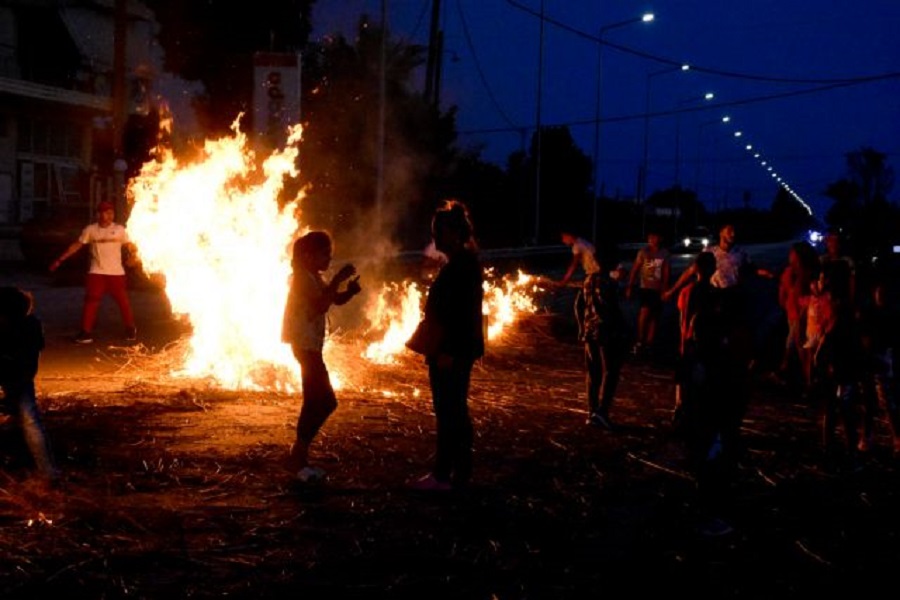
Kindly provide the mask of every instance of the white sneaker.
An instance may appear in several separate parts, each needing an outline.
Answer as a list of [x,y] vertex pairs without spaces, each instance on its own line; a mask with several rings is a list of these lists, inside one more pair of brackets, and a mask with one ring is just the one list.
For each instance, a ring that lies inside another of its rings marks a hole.
[[319,467],[309,466],[305,466],[297,474],[297,479],[304,483],[309,483],[321,481],[325,478],[325,471]]

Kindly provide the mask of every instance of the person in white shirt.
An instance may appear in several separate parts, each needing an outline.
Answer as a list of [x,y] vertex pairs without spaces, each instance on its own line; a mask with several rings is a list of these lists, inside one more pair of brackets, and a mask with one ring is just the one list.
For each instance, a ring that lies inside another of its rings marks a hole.
[[136,247],[131,241],[125,226],[114,222],[115,211],[112,202],[103,201],[97,205],[97,220],[84,228],[80,235],[50,266],[50,272],[55,271],[66,260],[85,246],[90,246],[90,265],[85,284],[85,294],[81,322],[81,329],[74,341],[80,344],[89,344],[93,342],[92,332],[95,324],[98,310],[104,295],[109,294],[119,307],[125,328],[125,340],[134,341],[137,335],[134,316],[127,293],[125,265],[123,263],[123,249],[129,253],[129,264],[136,263]]
[[591,275],[599,272],[600,268],[595,255],[595,247],[590,242],[567,231],[561,232],[561,241],[572,249],[572,258],[566,272],[561,280],[557,284],[558,287],[564,287],[568,284],[575,273],[580,264],[585,276]]

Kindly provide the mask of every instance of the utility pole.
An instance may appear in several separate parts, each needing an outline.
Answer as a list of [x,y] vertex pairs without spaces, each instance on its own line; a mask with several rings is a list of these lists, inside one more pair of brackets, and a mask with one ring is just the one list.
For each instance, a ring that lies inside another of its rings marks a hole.
[[113,202],[115,207],[117,218],[124,222],[125,218],[125,171],[128,165],[124,164],[123,149],[123,142],[127,100],[126,87],[127,47],[127,0],[116,0],[114,10],[114,41],[112,103],[112,136],[114,168],[113,182],[114,192]]
[[540,208],[541,200],[542,124],[542,98],[544,55],[544,22],[545,18],[544,5],[544,0],[541,0],[540,9],[539,57],[538,61],[535,126],[535,207],[534,235],[533,244],[538,245],[540,238]]
[[438,105],[438,94],[437,90],[439,73],[440,69],[439,65],[442,48],[442,35],[440,31],[440,14],[441,4],[440,0],[432,0],[432,10],[429,35],[429,42],[426,67],[426,76],[424,96],[427,103]]
[[385,130],[386,108],[386,72],[388,24],[387,19],[387,0],[381,0],[381,34],[379,70],[379,105],[377,156],[377,172],[375,210],[375,225],[376,239],[381,240],[383,221],[383,209],[385,185],[384,181],[385,173],[385,140],[386,134]]

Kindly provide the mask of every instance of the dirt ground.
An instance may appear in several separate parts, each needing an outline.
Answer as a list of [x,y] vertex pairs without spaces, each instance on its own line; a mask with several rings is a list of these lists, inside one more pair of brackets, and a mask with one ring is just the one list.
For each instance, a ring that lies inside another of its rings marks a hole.
[[157,598],[399,597],[491,599],[621,597],[663,592],[725,598],[789,598],[841,592],[870,593],[893,581],[900,561],[900,479],[882,420],[877,445],[858,472],[825,467],[818,451],[815,409],[761,378],[755,379],[743,432],[746,445],[737,483],[731,534],[711,537],[699,531],[695,489],[680,443],[669,427],[673,395],[671,364],[631,360],[625,368],[613,416],[622,428],[613,434],[586,426],[580,351],[564,316],[547,312],[526,319],[490,350],[474,372],[470,404],[476,432],[476,473],[472,488],[438,496],[408,490],[407,483],[430,468],[434,427],[424,366],[412,355],[393,367],[376,367],[362,361],[352,341],[344,341],[330,359],[334,367],[353,374],[312,452],[329,475],[321,485],[301,485],[281,465],[292,435],[301,399],[284,394],[223,391],[168,377],[160,359],[186,329],[169,314],[162,294],[150,288],[132,291],[140,332],[139,345],[127,348],[117,342],[118,314],[105,304],[95,345],[80,348],[69,341],[82,297],[80,287],[47,285],[42,275],[18,274],[16,283],[35,292],[49,341],[38,380],[39,401],[63,476],[62,486],[49,491],[33,479],[28,458],[8,424],[0,432],[0,597]]

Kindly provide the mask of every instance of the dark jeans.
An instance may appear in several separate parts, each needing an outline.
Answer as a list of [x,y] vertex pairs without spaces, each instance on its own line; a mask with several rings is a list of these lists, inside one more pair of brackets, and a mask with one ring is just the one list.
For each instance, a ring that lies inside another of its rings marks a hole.
[[820,387],[822,438],[823,449],[827,451],[835,449],[835,435],[839,418],[843,425],[844,434],[845,450],[852,454],[856,452],[859,439],[859,417],[858,413],[859,387],[855,382],[842,383],[824,382]]
[[437,446],[433,474],[436,479],[446,482],[452,481],[456,484],[464,484],[470,479],[472,471],[472,459],[473,429],[467,404],[472,362],[454,359],[453,366],[447,369],[440,369],[433,361],[429,365],[429,378],[437,426]]
[[894,444],[900,443],[900,405],[898,401],[890,355],[884,352],[873,357],[873,363],[863,379],[861,391],[863,399],[864,415],[863,426],[865,439],[871,443],[879,409],[884,410],[887,415]]
[[607,414],[612,404],[619,381],[622,367],[626,352],[624,339],[610,342],[602,345],[595,341],[586,341],[584,345],[588,407],[591,413],[598,412]]
[[4,393],[4,406],[18,422],[25,442],[30,452],[36,467],[42,476],[48,479],[55,480],[58,475],[57,469],[36,401],[35,390],[33,380],[25,383],[9,384],[0,384]]
[[732,360],[728,355],[720,354],[701,360],[689,354],[683,357],[679,369],[678,376],[682,391],[683,434],[688,454],[689,465],[696,477],[699,503],[704,510],[717,511],[727,509],[732,499],[732,487],[735,477],[741,449],[740,429],[747,408],[749,384],[748,373],[744,360]]
[[301,367],[303,401],[297,425],[297,439],[305,444],[309,445],[327,419],[337,407],[337,401],[321,351],[303,350],[294,348],[293,352]]

